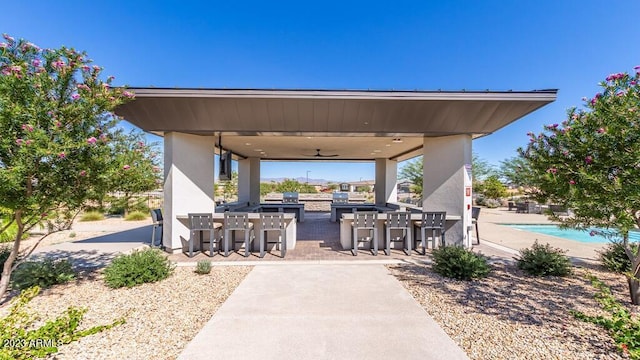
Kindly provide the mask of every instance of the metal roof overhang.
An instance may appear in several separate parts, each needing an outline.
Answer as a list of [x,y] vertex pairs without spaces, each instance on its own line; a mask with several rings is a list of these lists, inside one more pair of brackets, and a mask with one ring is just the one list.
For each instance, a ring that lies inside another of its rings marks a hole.
[[[556,100],[557,90],[461,92],[433,91],[275,90],[130,88],[136,95],[136,99],[117,108],[116,113],[145,131],[161,135],[166,132],[180,132],[193,134],[222,136],[222,147],[233,152],[238,158],[259,157],[264,160],[372,160],[376,158],[404,160],[420,154],[424,136],[441,136],[467,134],[475,138],[489,134]],[[334,157],[316,157],[317,148],[322,155],[338,155]]]

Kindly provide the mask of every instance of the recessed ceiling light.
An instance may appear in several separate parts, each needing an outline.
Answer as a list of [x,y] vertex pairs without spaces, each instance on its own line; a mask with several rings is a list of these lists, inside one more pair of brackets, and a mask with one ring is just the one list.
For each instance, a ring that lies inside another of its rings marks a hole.
[[368,125],[370,123],[365,121],[364,124],[364,125]]
[[309,137],[305,137],[308,139],[312,139],[312,137],[308,136]]
[[250,146],[251,144],[252,143],[247,143],[249,142],[245,143],[246,146]]
[[263,155],[264,155],[267,153],[263,151],[261,152],[259,153]]
[[395,138],[391,141],[394,143],[401,143],[404,141],[400,138]]
[[262,149],[254,149],[254,151],[258,152],[262,152],[264,150]]
[[382,151],[380,150],[374,150],[374,153],[379,153]]
[[376,155],[376,153],[374,152],[372,152],[371,155]]
[[387,144],[384,146],[389,147],[391,146],[391,144]]

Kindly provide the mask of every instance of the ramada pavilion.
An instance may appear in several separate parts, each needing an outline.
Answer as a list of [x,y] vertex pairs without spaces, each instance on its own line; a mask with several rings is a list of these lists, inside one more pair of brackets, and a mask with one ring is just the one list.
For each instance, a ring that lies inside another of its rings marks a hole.
[[[215,154],[228,150],[238,162],[238,188],[239,208],[260,206],[260,161],[328,161],[362,161],[375,163],[375,206],[397,208],[397,163],[423,154],[424,165],[422,207],[423,211],[446,211],[448,216],[446,242],[467,246],[471,245],[471,182],[472,140],[492,133],[555,100],[558,90],[510,91],[363,91],[341,90],[272,90],[133,88],[136,99],[116,109],[116,113],[144,130],[164,137],[164,212],[163,245],[170,251],[179,251],[190,234],[184,218],[188,213],[215,212],[214,191]],[[289,221],[289,227],[294,239],[286,239],[290,249],[295,247],[295,221]],[[338,156],[320,158],[317,154]]]

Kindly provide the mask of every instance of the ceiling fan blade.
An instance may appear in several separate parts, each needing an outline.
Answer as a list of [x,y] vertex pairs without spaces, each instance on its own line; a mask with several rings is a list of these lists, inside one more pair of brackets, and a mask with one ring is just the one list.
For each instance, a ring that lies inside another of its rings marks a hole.
[[336,157],[340,155],[336,154],[332,154],[324,155],[319,152],[321,151],[320,149],[316,149],[316,154],[312,155],[308,155],[304,154],[302,155],[309,157]]

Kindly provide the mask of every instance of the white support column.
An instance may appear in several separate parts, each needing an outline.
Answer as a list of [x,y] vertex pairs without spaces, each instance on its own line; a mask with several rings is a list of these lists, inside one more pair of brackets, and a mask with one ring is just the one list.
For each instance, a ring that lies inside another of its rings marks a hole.
[[188,224],[185,220],[178,220],[176,216],[199,212],[211,213],[215,211],[214,194],[214,146],[215,138],[210,136],[200,136],[174,132],[164,134],[164,173],[165,177],[164,190],[164,204],[163,245],[170,251],[175,250],[179,251],[182,247],[182,241],[188,240],[189,236]]
[[387,203],[393,203],[397,202],[397,161],[383,158],[379,158],[375,160],[375,204],[384,206]]
[[260,202],[260,159],[253,157],[238,161],[238,201],[249,203],[252,205],[258,205]]
[[446,211],[447,215],[460,216],[462,220],[453,224],[446,232],[446,243],[470,247],[469,229],[471,225],[471,186],[472,138],[468,135],[454,135],[456,136],[432,137],[425,137],[423,151],[423,211]]

